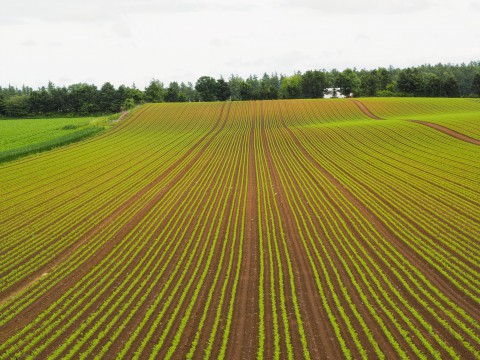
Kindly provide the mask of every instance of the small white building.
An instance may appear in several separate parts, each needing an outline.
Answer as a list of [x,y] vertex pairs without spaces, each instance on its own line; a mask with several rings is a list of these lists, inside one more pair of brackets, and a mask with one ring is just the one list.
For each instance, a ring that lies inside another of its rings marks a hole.
[[326,88],[324,94],[324,98],[344,98],[347,96],[342,95],[340,92],[340,88]]

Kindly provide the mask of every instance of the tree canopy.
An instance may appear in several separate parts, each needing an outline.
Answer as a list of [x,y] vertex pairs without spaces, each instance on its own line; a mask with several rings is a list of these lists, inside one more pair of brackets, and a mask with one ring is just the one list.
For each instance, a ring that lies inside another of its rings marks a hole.
[[92,84],[79,83],[68,86],[56,86],[51,82],[35,90],[28,86],[17,88],[12,86],[0,87],[0,116],[16,117],[54,115],[95,115],[113,113],[146,102],[221,101],[256,100],[300,98],[322,98],[327,88],[338,88],[343,95],[364,96],[410,96],[437,97],[480,96],[480,61],[456,65],[449,64],[425,65],[403,69],[382,67],[371,70],[346,69],[340,72],[335,69],[329,70],[308,70],[303,73],[297,72],[290,76],[274,73],[270,74],[264,73],[261,78],[254,75],[244,78],[238,75],[231,75],[226,81],[222,76],[217,80],[209,76],[201,76],[194,84],[172,81],[166,89],[159,79],[152,79],[144,90],[138,89],[134,84],[130,87],[122,85],[117,88],[110,82],[106,82],[99,88]]

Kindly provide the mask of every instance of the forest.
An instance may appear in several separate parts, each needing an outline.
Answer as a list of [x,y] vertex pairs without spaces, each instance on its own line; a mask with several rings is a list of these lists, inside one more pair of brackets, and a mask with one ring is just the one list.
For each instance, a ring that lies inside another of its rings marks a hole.
[[391,67],[368,70],[346,69],[342,71],[334,70],[309,70],[288,76],[276,73],[269,74],[265,73],[262,77],[252,75],[245,79],[238,75],[231,75],[225,80],[222,76],[219,80],[209,76],[202,76],[194,83],[172,82],[167,86],[158,79],[153,79],[143,91],[134,85],[129,86],[122,85],[117,88],[108,81],[99,88],[93,84],[80,83],[67,86],[57,86],[51,82],[35,90],[25,85],[20,88],[12,86],[0,87],[0,117],[14,118],[25,117],[95,115],[108,114],[130,109],[136,105],[146,103],[172,102],[227,101],[314,98],[323,98],[329,88],[336,88],[343,96],[362,97],[480,97],[480,61],[473,61],[467,64],[449,64],[425,65],[403,69]]

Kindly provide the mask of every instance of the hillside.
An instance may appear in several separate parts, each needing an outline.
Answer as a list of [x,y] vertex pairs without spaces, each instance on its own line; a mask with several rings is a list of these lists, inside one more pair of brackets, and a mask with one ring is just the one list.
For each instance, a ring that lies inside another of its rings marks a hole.
[[[35,358],[267,358],[480,358],[480,195],[480,147],[480,101],[457,99],[360,99],[360,104],[348,99],[146,104],[103,134],[62,148],[0,165],[0,359],[31,356]],[[466,136],[462,139],[429,124],[437,124]]]

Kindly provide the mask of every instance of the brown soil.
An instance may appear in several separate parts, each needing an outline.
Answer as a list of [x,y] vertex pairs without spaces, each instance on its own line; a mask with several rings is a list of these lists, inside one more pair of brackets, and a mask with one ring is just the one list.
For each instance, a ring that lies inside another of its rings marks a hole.
[[373,119],[379,120],[383,120],[383,119],[377,116],[370,111],[361,101],[354,99],[350,99],[350,101],[352,101],[364,114]]
[[250,359],[255,358],[258,349],[259,307],[258,297],[259,291],[259,237],[258,233],[257,180],[255,161],[255,118],[253,115],[250,133],[249,146],[248,189],[245,220],[246,225],[243,256],[244,256],[240,279],[237,292],[237,298],[233,313],[232,328],[228,343],[229,345],[226,354],[226,359]]

